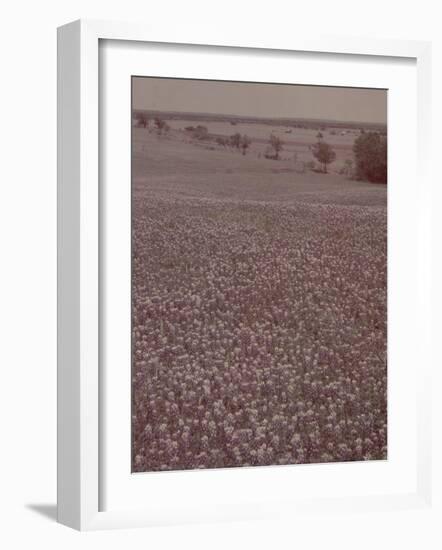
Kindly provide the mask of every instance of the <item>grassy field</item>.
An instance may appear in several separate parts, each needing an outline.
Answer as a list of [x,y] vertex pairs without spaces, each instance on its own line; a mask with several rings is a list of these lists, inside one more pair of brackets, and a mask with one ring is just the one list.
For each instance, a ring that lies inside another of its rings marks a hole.
[[[184,129],[188,122],[174,119],[166,137],[140,127],[133,130],[132,193],[133,205],[132,241],[133,341],[133,471],[142,471],[379,459],[387,457],[386,280],[387,227],[386,186],[350,180],[337,173],[345,158],[351,158],[352,133],[324,136],[336,148],[337,159],[329,175],[298,169],[299,158],[312,159],[309,147],[316,139],[312,130],[298,129],[286,135],[287,128],[248,123],[246,129],[223,122],[207,122],[211,134],[246,132],[253,140],[247,154],[190,138]],[[282,136],[286,145],[279,161],[264,159],[261,153],[270,130]]]

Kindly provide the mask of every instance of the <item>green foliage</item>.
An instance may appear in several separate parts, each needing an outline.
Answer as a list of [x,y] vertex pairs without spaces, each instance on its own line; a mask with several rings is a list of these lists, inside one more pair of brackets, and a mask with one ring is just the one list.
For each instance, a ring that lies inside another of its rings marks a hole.
[[375,132],[362,132],[354,143],[353,149],[356,165],[356,174],[359,179],[364,179],[371,182],[382,183],[387,183],[387,137]]
[[323,141],[319,141],[312,146],[312,152],[314,157],[322,164],[324,173],[327,173],[327,168],[328,164],[332,163],[336,158],[336,154],[332,148],[329,144]]

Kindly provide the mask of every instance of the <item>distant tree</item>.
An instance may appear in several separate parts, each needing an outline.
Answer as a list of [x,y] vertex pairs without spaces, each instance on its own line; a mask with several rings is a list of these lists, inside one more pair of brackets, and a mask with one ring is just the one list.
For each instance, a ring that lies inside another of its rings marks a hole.
[[237,132],[237,133],[234,134],[230,136],[230,143],[232,147],[239,149],[241,145],[241,134]]
[[243,155],[246,155],[247,150],[250,146],[251,144],[251,140],[248,136],[244,134],[241,139],[240,145],[242,152]]
[[277,136],[273,134],[271,134],[269,140],[270,145],[274,152],[274,159],[277,160],[279,159],[279,154],[283,149],[283,143],[281,139]]
[[318,140],[319,142],[323,137],[323,135],[321,131],[319,131],[316,136],[316,137]]
[[375,132],[361,132],[354,142],[353,149],[356,166],[356,176],[360,179],[365,179],[371,182],[382,183],[387,183],[387,137]]
[[136,119],[139,126],[146,128],[148,127],[149,120],[146,114],[142,112],[138,112],[136,115]]
[[154,123],[157,130],[158,135],[161,135],[167,123],[162,119],[158,117],[157,116],[154,120]]
[[314,157],[322,164],[324,173],[327,173],[327,168],[328,164],[332,163],[336,158],[336,154],[333,150],[331,146],[327,143],[323,141],[319,141],[312,146],[312,152]]

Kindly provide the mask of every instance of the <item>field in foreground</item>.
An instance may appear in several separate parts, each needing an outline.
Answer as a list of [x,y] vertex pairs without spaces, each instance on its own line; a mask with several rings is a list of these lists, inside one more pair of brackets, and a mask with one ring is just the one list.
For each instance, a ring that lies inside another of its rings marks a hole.
[[386,187],[351,181],[337,175],[297,174],[290,164],[218,150],[207,150],[184,141],[178,133],[162,139],[142,129],[134,129],[133,166],[132,286],[133,298],[133,472],[145,471],[378,459],[387,457],[386,280]]

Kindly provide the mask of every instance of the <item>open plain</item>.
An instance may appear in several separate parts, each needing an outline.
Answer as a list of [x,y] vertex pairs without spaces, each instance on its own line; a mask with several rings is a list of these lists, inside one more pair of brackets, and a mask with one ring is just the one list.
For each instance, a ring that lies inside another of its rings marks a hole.
[[[387,368],[386,363],[387,315],[387,186],[352,180],[341,172],[346,160],[352,159],[353,129],[324,135],[337,154],[326,175],[308,165],[317,130],[255,124],[232,125],[227,122],[202,122],[213,137],[245,132],[252,141],[245,154],[213,139],[197,140],[184,129],[196,122],[173,119],[167,132],[160,136],[153,126],[133,128],[132,173],[132,280],[133,472],[380,459],[387,458]],[[278,135],[284,143],[279,160],[264,158],[270,133]]]

